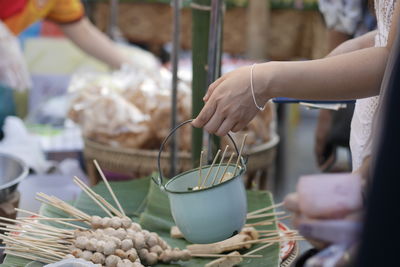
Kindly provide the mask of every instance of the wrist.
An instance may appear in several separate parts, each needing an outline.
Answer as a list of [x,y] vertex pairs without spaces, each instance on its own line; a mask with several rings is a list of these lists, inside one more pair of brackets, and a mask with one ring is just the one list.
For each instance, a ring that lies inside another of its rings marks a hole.
[[277,90],[277,83],[278,79],[277,75],[279,72],[280,66],[280,62],[266,62],[268,63],[257,64],[257,65],[254,71],[254,80],[256,84],[255,91],[256,95],[260,102],[260,103],[264,104],[272,98],[280,96]]

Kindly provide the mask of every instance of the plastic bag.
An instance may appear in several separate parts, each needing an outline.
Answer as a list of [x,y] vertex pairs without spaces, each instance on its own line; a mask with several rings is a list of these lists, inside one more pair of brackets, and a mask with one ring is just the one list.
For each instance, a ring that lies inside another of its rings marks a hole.
[[56,165],[52,162],[46,160],[43,152],[40,147],[39,141],[28,132],[22,120],[16,117],[10,116],[6,118],[3,128],[4,134],[4,139],[0,143],[0,152],[4,152],[12,155],[22,160],[23,161],[38,174],[44,174]]
[[[74,76],[71,82],[69,91],[75,95],[69,112],[69,117],[81,126],[84,136],[99,142],[115,146],[145,149],[157,149],[170,130],[171,102],[171,75],[169,71],[161,68],[150,73],[146,70],[140,70],[133,66],[125,65],[121,70],[108,74],[81,73]],[[178,121],[189,120],[191,114],[190,105],[191,100],[190,89],[187,85],[180,83],[178,91],[178,110],[179,116]],[[181,149],[188,150],[190,140],[181,143]],[[190,133],[184,135],[190,137]]]
[[95,267],[100,266],[102,265],[92,263],[92,262],[87,261],[80,259],[67,259],[54,263],[45,265],[45,267]]

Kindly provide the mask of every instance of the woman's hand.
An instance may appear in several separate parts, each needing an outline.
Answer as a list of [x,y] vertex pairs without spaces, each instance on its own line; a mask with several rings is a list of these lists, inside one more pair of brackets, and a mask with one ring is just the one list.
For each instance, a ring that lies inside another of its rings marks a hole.
[[[203,128],[210,133],[220,136],[224,136],[230,131],[236,132],[242,129],[254,118],[258,111],[253,100],[250,84],[250,66],[246,66],[233,71],[222,76],[209,86],[207,93],[203,99],[206,103],[202,110],[195,120],[192,122],[193,126]],[[253,68],[253,80],[255,97],[258,105],[263,106],[268,99],[264,89],[264,83],[260,76],[261,72],[256,71],[258,65]]]
[[[298,228],[305,225],[310,225],[310,223],[323,223],[332,220],[354,220],[354,215],[358,215],[362,207],[362,196],[361,198],[362,184],[361,177],[356,174],[319,174],[321,175],[304,176],[300,178],[296,193],[289,194],[285,199],[285,207],[293,213],[293,223],[294,227]],[[322,238],[318,240],[318,236],[305,236],[315,247],[322,248],[327,245],[327,241],[321,242]]]

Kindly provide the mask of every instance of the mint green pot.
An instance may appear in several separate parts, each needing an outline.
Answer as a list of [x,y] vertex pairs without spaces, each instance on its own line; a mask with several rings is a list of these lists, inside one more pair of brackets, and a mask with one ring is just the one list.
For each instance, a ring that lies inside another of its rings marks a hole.
[[[224,240],[233,236],[240,232],[246,221],[247,209],[247,202],[246,193],[242,177],[246,169],[241,169],[236,176],[224,182],[205,189],[191,191],[187,188],[192,188],[198,184],[199,169],[194,169],[183,173],[173,178],[166,183],[164,189],[168,194],[172,215],[176,224],[187,240],[193,243],[212,243]],[[207,182],[205,186],[210,186],[219,166],[214,166]],[[234,174],[235,165],[230,165],[227,170]],[[208,171],[210,166],[202,168],[203,177]],[[221,166],[220,176],[225,168],[226,164]]]
[[[203,189],[199,190],[191,190],[198,185],[199,175],[199,168],[194,169],[180,174],[172,178],[164,186],[161,168],[160,157],[166,142],[173,133],[179,128],[185,124],[189,123],[193,120],[188,120],[177,126],[165,139],[161,145],[158,158],[158,163],[159,175],[158,179],[153,178],[154,182],[159,185],[162,191],[168,194],[172,215],[176,224],[186,239],[191,242],[201,244],[212,243],[224,240],[233,236],[240,232],[246,221],[247,209],[247,202],[246,193],[242,177],[246,171],[246,167],[243,158],[241,158],[241,167],[238,168],[235,176],[219,184],[219,180],[223,173],[227,164],[222,164],[217,178],[213,186],[211,185],[218,170],[218,163],[213,166]],[[204,166],[202,169],[202,178],[204,180],[211,166]],[[235,165],[230,164],[226,172],[235,173]],[[228,135],[232,142],[237,154],[239,154],[236,144],[230,135]]]

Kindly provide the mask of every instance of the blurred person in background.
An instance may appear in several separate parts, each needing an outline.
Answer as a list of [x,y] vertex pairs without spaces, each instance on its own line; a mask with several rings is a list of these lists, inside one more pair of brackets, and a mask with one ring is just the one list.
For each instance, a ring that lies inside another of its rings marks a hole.
[[[315,135],[315,153],[318,166],[322,172],[351,171],[350,156],[349,147],[350,129],[351,119],[353,115],[354,105],[349,103],[343,108],[336,111],[330,110],[320,110]],[[338,55],[341,50],[334,50],[342,43],[352,38],[360,36],[368,32],[376,29],[376,20],[374,15],[370,10],[370,5],[367,0],[349,0],[341,1],[319,0],[319,8],[324,17],[328,30],[328,35],[329,51],[333,51],[326,57]],[[349,157],[342,159],[338,158],[340,148],[344,148],[346,153]],[[334,164],[341,160],[343,164]],[[371,46],[373,45],[371,40]]]
[[20,49],[19,44],[15,37],[35,22],[42,20],[48,20],[57,24],[65,35],[68,38],[83,51],[105,63],[111,67],[116,69],[125,63],[129,63],[129,59],[125,57],[118,49],[114,42],[94,26],[85,16],[83,4],[78,0],[0,0],[0,56],[1,60],[0,65],[0,140],[2,136],[1,128],[5,117],[9,115],[18,115],[23,118],[26,114],[28,98],[28,90],[31,86],[30,78],[24,58]]

